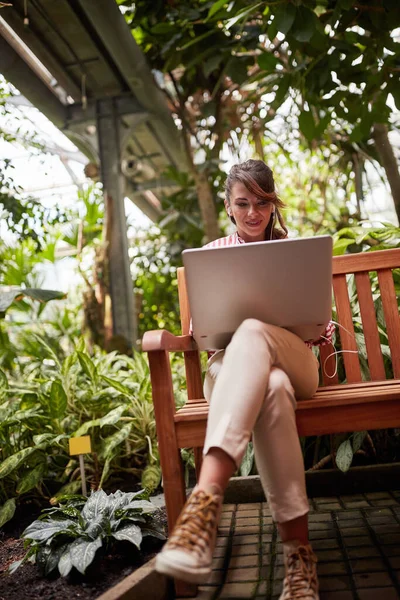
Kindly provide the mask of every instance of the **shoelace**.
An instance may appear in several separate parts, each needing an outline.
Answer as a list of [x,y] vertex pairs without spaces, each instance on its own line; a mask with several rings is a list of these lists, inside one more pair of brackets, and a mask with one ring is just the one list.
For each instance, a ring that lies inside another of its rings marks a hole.
[[287,561],[287,574],[285,580],[285,594],[284,598],[288,600],[303,599],[307,597],[303,595],[308,589],[310,592],[310,598],[312,598],[311,593],[317,593],[317,586],[316,566],[317,560],[311,549],[304,546],[300,546],[289,555]]
[[191,495],[177,523],[168,543],[169,548],[183,548],[193,552],[200,553],[209,542],[216,525],[216,517],[218,508],[218,504],[214,499],[214,497],[200,490]]

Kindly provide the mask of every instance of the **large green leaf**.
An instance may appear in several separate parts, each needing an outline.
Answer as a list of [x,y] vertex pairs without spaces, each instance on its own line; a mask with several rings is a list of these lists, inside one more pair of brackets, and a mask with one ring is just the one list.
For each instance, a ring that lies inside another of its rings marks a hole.
[[123,385],[123,384],[116,380],[104,375],[100,375],[104,382],[118,391],[122,394],[128,396],[126,397],[131,397],[132,395],[132,391],[127,387]]
[[112,533],[114,538],[120,541],[128,541],[132,543],[139,549],[141,544],[142,539],[142,535],[141,528],[134,524],[129,524],[122,527],[117,531]]
[[41,542],[48,540],[54,535],[62,532],[68,534],[72,533],[67,529],[70,527],[75,530],[76,524],[73,520],[51,521],[46,521],[36,520],[26,528],[22,535],[24,538]]
[[0,528],[6,523],[10,520],[11,520],[15,513],[16,507],[16,502],[14,498],[7,500],[0,508]]
[[89,522],[94,519],[99,515],[107,511],[108,513],[109,504],[109,500],[107,494],[103,490],[99,490],[92,493],[88,499],[82,511],[82,515],[86,522]]
[[64,552],[60,558],[58,564],[58,569],[60,573],[61,576],[66,577],[70,572],[73,566],[70,554],[70,549],[71,543]]
[[367,431],[358,431],[353,434],[353,443],[352,441],[353,452],[355,452],[360,449],[367,434]]
[[29,447],[21,450],[7,458],[0,466],[0,479],[4,478],[14,471],[26,458],[39,449],[42,448],[37,446],[35,447]]
[[74,437],[78,437],[84,435],[88,432],[90,428],[98,426],[103,427],[107,425],[113,425],[117,423],[120,419],[122,415],[128,408],[126,405],[122,405],[114,409],[113,409],[103,417],[88,421],[82,425],[79,429],[74,432]]
[[303,110],[299,117],[299,127],[301,131],[309,141],[315,138],[316,127],[315,122],[311,111],[307,111]]
[[113,450],[120,444],[125,441],[130,434],[132,429],[132,423],[129,423],[113,434],[104,440],[101,452],[104,457],[110,456]]
[[92,541],[88,541],[80,539],[75,540],[71,545],[69,551],[70,557],[72,564],[80,573],[84,574],[87,568],[92,562],[95,556],[97,550],[102,546],[102,542],[101,538],[97,538],[96,540]]
[[97,383],[97,370],[93,362],[87,354],[83,352],[77,352],[78,358],[82,368],[86,374],[93,383]]
[[13,286],[0,286],[0,313],[4,312],[8,309],[15,299],[23,296],[27,296],[41,302],[47,302],[54,299],[62,299],[66,297],[66,294],[58,291],[29,288],[21,288]]
[[18,494],[23,494],[27,492],[38,485],[42,479],[44,474],[47,469],[46,463],[42,462],[33,469],[31,470],[19,480],[18,485],[16,490]]
[[282,4],[278,4],[274,10],[274,20],[273,22],[277,30],[278,31],[286,35],[291,28],[294,22],[296,14],[296,9],[293,3],[284,3]]
[[306,7],[302,6],[298,6],[296,10],[295,20],[291,28],[291,34],[297,41],[302,42],[309,42],[316,30],[317,24],[317,19],[315,13]]
[[340,470],[344,472],[348,471],[351,465],[353,457],[353,451],[351,443],[349,439],[341,443],[337,451],[336,459],[336,463]]
[[65,412],[67,408],[67,396],[63,387],[60,381],[56,380],[52,382],[50,393],[49,409],[51,417],[55,419],[59,419],[65,416]]
[[0,368],[0,400],[1,400],[6,397],[7,392],[8,388],[8,382],[6,374]]

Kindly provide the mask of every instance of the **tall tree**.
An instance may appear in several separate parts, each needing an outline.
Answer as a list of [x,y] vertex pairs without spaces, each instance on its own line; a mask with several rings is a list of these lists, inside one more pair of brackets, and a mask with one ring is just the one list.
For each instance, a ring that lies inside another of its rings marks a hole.
[[[295,114],[301,134],[311,147],[324,144],[328,154],[332,144],[352,163],[353,176],[360,182],[363,158],[379,160],[387,172],[395,204],[399,205],[393,161],[375,145],[377,129],[381,131],[381,141],[391,127],[391,110],[387,101],[390,94],[400,109],[400,91],[398,73],[400,45],[392,33],[400,24],[400,4],[395,0],[291,0],[255,2],[240,0],[210,2],[206,0],[157,2],[138,1],[134,5],[126,0],[122,0],[123,11],[136,39],[146,54],[154,70],[164,73],[164,89],[182,127],[197,189],[202,218],[208,238],[217,235],[216,214],[211,208],[215,193],[208,176],[210,164],[218,159],[225,142],[234,149],[243,134],[253,141],[257,152],[262,156],[265,137],[269,136],[278,114],[285,116],[290,108]],[[385,148],[391,143],[386,135]]]

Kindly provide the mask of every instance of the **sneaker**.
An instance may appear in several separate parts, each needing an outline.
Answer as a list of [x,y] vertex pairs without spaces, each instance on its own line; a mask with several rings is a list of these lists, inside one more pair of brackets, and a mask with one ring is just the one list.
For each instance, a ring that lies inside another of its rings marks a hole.
[[161,552],[157,555],[155,567],[158,572],[187,582],[200,584],[207,581],[211,572],[212,557],[214,550],[217,532],[217,528],[221,512],[223,496],[219,487],[213,485],[206,491],[195,488],[186,503],[181,513],[170,537]]
[[297,540],[283,544],[284,551],[285,577],[283,590],[279,600],[319,600],[317,571],[316,570],[317,559],[310,545],[301,545]]

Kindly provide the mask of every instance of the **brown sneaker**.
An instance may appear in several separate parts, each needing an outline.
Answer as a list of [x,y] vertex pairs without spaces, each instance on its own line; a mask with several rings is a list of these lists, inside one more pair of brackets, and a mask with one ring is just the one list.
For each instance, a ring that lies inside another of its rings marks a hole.
[[187,501],[168,541],[156,558],[156,571],[192,583],[202,583],[207,581],[211,572],[212,557],[215,545],[218,524],[221,512],[223,496],[218,486],[213,486],[207,491],[199,490],[196,486]]
[[316,570],[317,559],[310,545],[301,545],[297,540],[283,544],[284,551],[285,577],[283,590],[279,600],[319,600],[317,571]]

